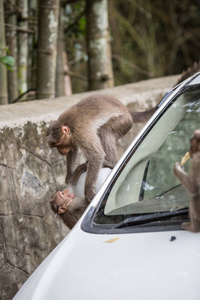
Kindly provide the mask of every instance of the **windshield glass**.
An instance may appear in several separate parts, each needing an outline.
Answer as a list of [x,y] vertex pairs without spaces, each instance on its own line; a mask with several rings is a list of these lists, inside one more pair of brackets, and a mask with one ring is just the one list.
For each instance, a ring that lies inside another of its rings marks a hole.
[[[173,173],[174,164],[178,161],[180,162],[182,158],[189,149],[190,145],[190,140],[193,135],[194,130],[200,127],[199,123],[200,117],[200,88],[189,87],[191,88],[184,92],[172,103],[161,117],[151,129],[132,156],[118,175],[109,188],[95,216],[94,222],[98,224],[116,224],[129,216],[134,216],[166,212],[171,212],[188,207],[189,203],[189,196]],[[187,172],[190,164],[190,159],[184,166],[185,171]]]

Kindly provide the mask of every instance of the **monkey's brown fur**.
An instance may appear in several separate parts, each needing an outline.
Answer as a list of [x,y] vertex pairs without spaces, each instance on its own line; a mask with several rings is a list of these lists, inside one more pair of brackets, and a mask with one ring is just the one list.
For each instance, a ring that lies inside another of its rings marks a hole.
[[[87,159],[87,163],[83,164],[77,168],[87,169],[85,188],[85,198],[89,203],[95,195],[95,184],[100,168],[104,165],[113,168],[117,161],[116,154],[116,140],[125,135],[131,128],[133,123],[147,121],[155,110],[155,108],[144,112],[136,112],[130,111],[127,107],[114,97],[106,95],[93,95],[83,99],[59,116],[59,118],[51,123],[47,133],[47,137],[50,147],[56,147],[62,155],[62,152],[65,147],[70,149],[67,155],[67,173],[66,182],[73,186],[77,180],[77,170],[73,171],[74,164],[77,153],[77,148],[80,148]],[[60,142],[62,138],[62,126],[68,126],[65,128],[69,128],[70,135],[68,144]]]
[[185,72],[184,70],[180,78],[176,83],[175,86],[182,82],[191,76],[200,71],[200,60],[197,64],[197,62],[194,63],[192,67],[189,67]]
[[[59,216],[65,224],[70,229],[72,229],[79,219],[85,210],[88,205],[88,202],[83,199],[76,197],[73,199],[70,195],[70,193],[65,193],[64,197],[62,199],[59,194],[61,192],[57,192],[51,197],[50,202],[50,204],[51,208],[55,214],[58,214]],[[70,204],[68,203],[72,200]]]
[[189,210],[190,222],[185,222],[182,224],[182,228],[192,232],[200,232],[200,129],[196,130],[195,129],[194,135],[190,142],[191,144],[190,151],[189,149],[190,156],[192,160],[190,168],[189,173],[185,173],[181,167],[180,163],[176,162],[174,169],[174,173],[186,190],[187,190],[191,197],[189,208]]

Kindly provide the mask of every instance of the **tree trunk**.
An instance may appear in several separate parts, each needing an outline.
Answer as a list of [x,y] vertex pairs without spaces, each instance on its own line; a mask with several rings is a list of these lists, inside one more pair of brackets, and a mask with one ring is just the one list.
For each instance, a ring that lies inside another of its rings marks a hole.
[[67,59],[67,54],[65,50],[65,44],[63,22],[64,9],[60,7],[59,18],[58,34],[57,47],[57,53],[56,74],[56,97],[59,97],[65,95],[71,95],[72,93],[71,83],[70,76],[66,73],[70,70],[68,70]]
[[37,50],[36,46],[37,42],[37,33],[38,31],[36,19],[38,15],[38,0],[31,0],[29,3],[29,16],[31,19],[31,21],[29,23],[29,29],[33,31],[34,33],[30,35],[29,40],[29,46],[28,65],[28,80],[27,78],[28,84],[28,89],[31,90],[35,89],[36,87],[36,70]]
[[57,37],[58,15],[59,4],[59,0],[40,0],[39,7],[38,45],[37,54],[37,99],[50,98],[55,98],[55,86],[56,64],[56,55]]
[[57,51],[56,70],[56,95],[57,97],[65,95],[64,84],[64,64],[63,59],[64,43],[63,26],[62,22],[63,12],[64,14],[63,8],[60,8],[59,15],[58,35],[57,44]]
[[112,65],[111,54],[110,39],[110,35],[108,29],[109,28],[108,21],[107,0],[90,0],[86,2],[86,7],[87,29],[87,38],[88,64],[88,70],[89,90],[94,90],[108,88],[114,85]]
[[15,0],[5,1],[6,13],[7,11],[5,19],[6,19],[6,24],[11,25],[7,27],[6,32],[6,40],[7,46],[9,50],[9,55],[13,57],[14,57],[15,64],[12,70],[7,70],[8,89],[8,93],[9,101],[10,103],[18,97],[18,92],[17,71],[17,48],[16,27],[17,23],[16,16],[16,2]]
[[18,0],[18,7],[20,11],[20,19],[21,19],[18,24],[18,26],[22,28],[23,32],[18,31],[18,85],[19,93],[22,94],[28,90],[27,78],[28,66],[28,33],[24,32],[28,29],[28,24],[26,19],[28,16],[28,0]]
[[[0,61],[0,104],[6,104],[8,103],[7,86],[7,70],[5,65],[3,65]],[[5,25],[4,18],[4,9],[3,0],[0,0],[0,48],[1,54],[0,52],[0,57],[6,55],[6,51],[5,51],[2,49],[6,46],[5,43],[5,28],[4,23]]]

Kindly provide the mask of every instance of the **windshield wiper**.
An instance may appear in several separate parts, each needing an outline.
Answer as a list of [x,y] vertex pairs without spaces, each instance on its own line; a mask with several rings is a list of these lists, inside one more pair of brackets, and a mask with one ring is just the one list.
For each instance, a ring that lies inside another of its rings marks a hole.
[[131,226],[139,225],[153,222],[158,221],[176,216],[187,214],[189,209],[187,208],[183,208],[185,209],[182,209],[170,212],[165,212],[155,213],[147,215],[142,215],[135,217],[130,217],[122,221],[115,226],[113,227],[116,228],[121,228]]

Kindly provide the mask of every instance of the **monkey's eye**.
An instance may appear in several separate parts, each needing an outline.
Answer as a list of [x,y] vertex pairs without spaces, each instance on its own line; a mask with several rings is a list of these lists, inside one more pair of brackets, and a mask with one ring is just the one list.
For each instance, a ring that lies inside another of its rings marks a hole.
[[63,149],[67,146],[62,145],[61,145],[54,146],[58,149]]
[[57,147],[57,143],[53,142],[52,142],[48,144],[51,145],[49,146],[53,148]]
[[64,192],[63,191],[59,191],[59,194],[62,199],[64,198]]

